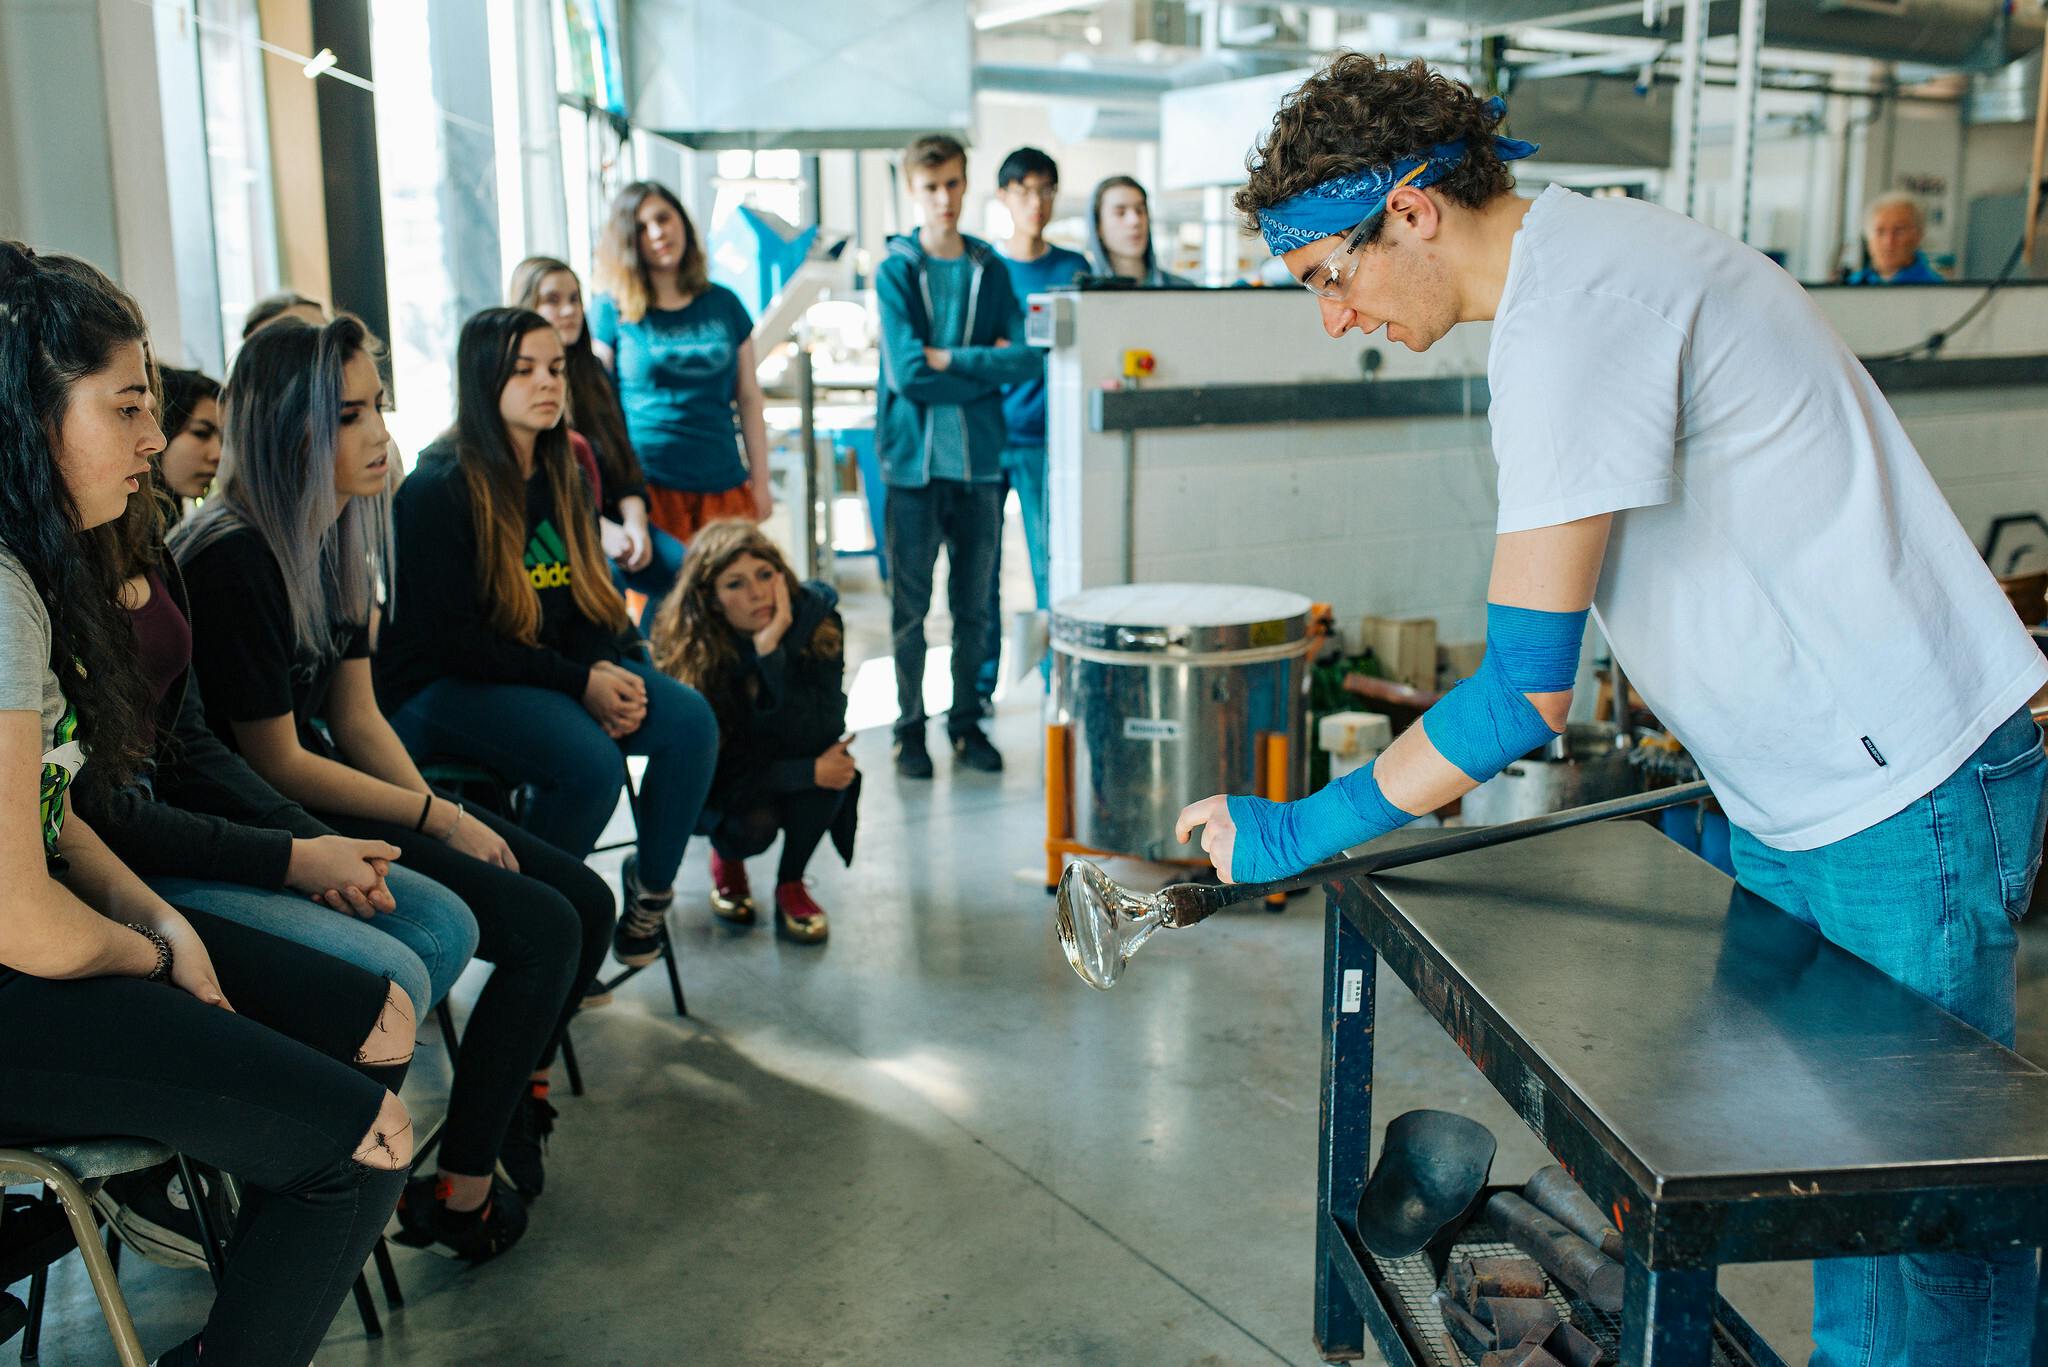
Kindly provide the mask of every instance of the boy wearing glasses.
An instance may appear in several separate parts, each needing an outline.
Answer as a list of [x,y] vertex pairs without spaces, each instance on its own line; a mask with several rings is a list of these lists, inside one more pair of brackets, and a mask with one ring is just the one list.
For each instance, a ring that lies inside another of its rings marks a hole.
[[[1021,312],[1030,295],[1070,284],[1088,271],[1088,260],[1077,252],[1048,243],[1043,233],[1054,213],[1059,187],[1057,163],[1040,148],[1026,146],[1013,151],[1000,166],[996,198],[1010,215],[1011,235],[999,246]],[[1047,398],[1042,366],[1037,376],[1006,388],[1003,404],[1008,436],[1001,460],[1008,487],[1017,491],[1038,610],[1050,609],[1046,430]],[[985,711],[990,709],[998,678],[1002,629],[1000,607],[1000,545],[991,590],[989,640],[978,683]]]
[[[1250,882],[1295,872],[1450,802],[1564,729],[1589,610],[1648,703],[1691,751],[1733,824],[1732,853],[1740,883],[2009,1047],[2015,1039],[2016,927],[2040,863],[2048,755],[2026,708],[2048,670],[1872,380],[1792,278],[1759,253],[1688,218],[1637,200],[1588,199],[1554,185],[1533,201],[1516,196],[1506,164],[1537,149],[1495,134],[1505,109],[1426,69],[1345,53],[1283,100],[1236,205],[1317,301],[1330,337],[1360,329],[1423,352],[1459,321],[1492,321],[1488,368],[1499,499],[1485,663],[1373,763],[1298,803],[1214,796],[1181,813],[1224,878]],[[1946,1253],[1817,1262],[1813,1362],[1993,1367],[2027,1360],[2036,1272],[2033,1249],[1979,1256]]]

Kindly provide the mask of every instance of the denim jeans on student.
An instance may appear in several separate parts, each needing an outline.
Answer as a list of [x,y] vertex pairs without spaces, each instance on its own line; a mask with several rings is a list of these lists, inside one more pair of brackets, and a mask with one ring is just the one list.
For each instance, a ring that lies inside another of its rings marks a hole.
[[924,730],[923,679],[926,655],[925,621],[930,608],[937,555],[942,546],[947,550],[952,643],[952,694],[947,728],[952,736],[979,729],[980,711],[977,683],[990,626],[989,613],[994,557],[1002,529],[1003,487],[999,482],[976,483],[935,479],[923,488],[889,488],[885,514],[887,556],[890,567],[891,616],[899,708],[895,731],[899,736]]
[[[2000,726],[1977,752],[1930,794],[1875,827],[1817,849],[1789,853],[1768,848],[1739,828],[1731,834],[1737,880],[1833,941],[2010,1048],[2016,1037],[2016,922],[2025,910],[2040,863],[2048,765],[2041,732],[2023,710]],[[2009,1367],[2027,1361],[2034,1320],[2037,1254],[2029,1247],[1979,1256],[1943,1253],[1816,1262],[1813,1367]]]
[[[637,571],[626,571],[614,562],[610,567],[614,584],[623,592],[629,590],[640,593],[648,599],[648,614],[656,610],[678,579],[685,552],[684,544],[662,529],[649,525],[649,531],[652,556],[647,565]],[[651,626],[651,619],[645,625]]]
[[631,657],[621,663],[648,684],[648,712],[639,729],[614,742],[577,699],[552,689],[449,678],[439,679],[403,704],[389,720],[413,757],[453,757],[481,765],[514,784],[533,784],[537,792],[522,824],[577,860],[587,857],[616,809],[625,778],[624,753],[650,757],[639,793],[638,859],[641,881],[650,891],[670,887],[706,796],[718,750],[718,728],[709,706],[695,690]]
[[[1003,463],[1008,488],[1017,492],[1038,611],[1050,609],[1049,580],[1047,450],[1044,446],[1010,447],[1003,452]],[[1003,624],[1000,601],[1002,539],[999,533],[991,577],[990,622],[986,652],[978,682],[980,696],[992,697],[998,684]],[[1050,654],[1040,661],[1041,677],[1049,682]]]
[[401,865],[392,865],[388,881],[397,908],[366,921],[319,904],[296,892],[267,890],[245,884],[176,877],[148,878],[150,888],[172,905],[195,907],[223,919],[310,948],[399,984],[422,1016],[443,998],[474,955],[480,933],[468,905],[442,885]]

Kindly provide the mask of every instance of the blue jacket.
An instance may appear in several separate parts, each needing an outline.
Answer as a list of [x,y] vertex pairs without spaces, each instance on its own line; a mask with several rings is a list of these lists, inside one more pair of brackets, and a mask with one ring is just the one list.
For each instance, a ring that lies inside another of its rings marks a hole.
[[1917,283],[1945,283],[1945,278],[1933,267],[1924,253],[1917,253],[1913,261],[1890,277],[1883,276],[1870,267],[1864,267],[1851,274],[1846,283],[1854,285],[1910,284]]
[[1000,255],[987,242],[965,236],[966,251],[973,264],[962,345],[950,349],[952,362],[944,372],[931,369],[923,355],[932,335],[930,298],[925,281],[926,254],[916,232],[891,237],[875,278],[881,319],[881,367],[875,441],[886,485],[917,489],[930,483],[930,411],[943,405],[964,409],[969,474],[978,479],[998,478],[1006,437],[1002,387],[1041,376],[1044,358],[1024,344],[1021,313]]

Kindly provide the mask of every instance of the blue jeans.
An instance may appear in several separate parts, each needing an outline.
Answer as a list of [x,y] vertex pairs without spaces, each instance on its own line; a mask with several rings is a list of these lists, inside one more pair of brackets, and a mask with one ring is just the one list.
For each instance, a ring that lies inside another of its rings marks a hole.
[[[1045,446],[1011,446],[1002,453],[1007,486],[1017,492],[1038,611],[1049,610],[1049,570],[1047,452]],[[1001,563],[1001,536],[997,537],[990,597],[990,625],[986,655],[977,684],[981,697],[993,697],[998,681],[1003,630],[1000,603]],[[1050,655],[1041,661],[1041,677],[1049,681]]]
[[367,921],[333,910],[292,891],[274,892],[246,884],[166,876],[147,880],[151,889],[173,905],[189,906],[234,923],[291,941],[395,982],[407,993],[421,1017],[443,998],[473,956],[480,932],[468,905],[439,883],[399,865],[392,865],[388,882],[397,908]]
[[718,748],[717,724],[701,694],[632,657],[621,663],[647,682],[649,711],[639,729],[618,742],[610,738],[577,699],[551,689],[443,678],[409,699],[389,720],[414,758],[447,757],[476,763],[515,785],[533,785],[537,792],[526,814],[525,827],[576,859],[587,857],[616,809],[626,775],[624,753],[650,757],[637,803],[639,879],[650,892],[670,888],[708,791]]
[[650,525],[648,529],[653,558],[641,570],[628,572],[614,562],[610,565],[614,584],[623,591],[629,590],[643,594],[648,599],[648,612],[653,612],[677,582],[685,554],[684,544],[664,530]]
[[[1958,770],[1929,794],[1883,823],[1818,849],[1790,852],[1770,849],[1739,828],[1731,833],[1732,854],[1740,883],[1818,930],[1826,937],[2010,1048],[2016,1040],[2016,923],[2026,908],[2041,860],[2048,762],[2040,730],[2023,710],[2003,724]],[[2037,1278],[2035,1249],[2004,1249],[1981,1255],[1938,1253],[1867,1259],[1835,1258],[1815,1263],[1814,1367],[2012,1367],[2029,1359]]]

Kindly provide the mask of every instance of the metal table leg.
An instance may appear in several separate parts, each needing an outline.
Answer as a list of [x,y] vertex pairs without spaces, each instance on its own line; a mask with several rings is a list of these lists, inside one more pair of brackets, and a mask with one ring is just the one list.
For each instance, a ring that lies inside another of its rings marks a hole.
[[1714,1269],[1650,1270],[1632,1249],[1627,1255],[1623,1321],[1620,1348],[1620,1367],[1711,1367],[1713,1352],[1713,1321],[1716,1304],[1716,1273]]
[[1314,1338],[1324,1361],[1352,1360],[1365,1356],[1366,1335],[1362,1312],[1336,1268],[1335,1257],[1350,1255],[1331,1246],[1336,1237],[1332,1222],[1350,1228],[1366,1180],[1371,1140],[1375,955],[1364,935],[1347,919],[1334,898],[1327,898],[1325,911],[1324,1006],[1318,1170],[1318,1246],[1316,1258]]

